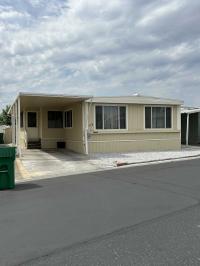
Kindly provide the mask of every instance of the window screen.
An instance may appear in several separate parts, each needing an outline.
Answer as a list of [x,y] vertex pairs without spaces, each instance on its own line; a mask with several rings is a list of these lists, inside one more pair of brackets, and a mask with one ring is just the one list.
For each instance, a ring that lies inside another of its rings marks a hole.
[[104,129],[117,129],[119,128],[118,119],[118,107],[116,106],[104,106]]
[[117,106],[96,106],[95,112],[96,122],[96,129],[126,129],[127,124],[126,117],[126,107],[124,106],[119,106],[115,105]]
[[161,128],[159,129],[166,128],[171,128],[172,120],[172,108],[170,107],[145,107],[145,127],[146,129],[151,128]]
[[63,112],[61,111],[48,111],[48,128],[63,128]]
[[152,128],[165,128],[165,108],[163,107],[153,107],[152,110]]

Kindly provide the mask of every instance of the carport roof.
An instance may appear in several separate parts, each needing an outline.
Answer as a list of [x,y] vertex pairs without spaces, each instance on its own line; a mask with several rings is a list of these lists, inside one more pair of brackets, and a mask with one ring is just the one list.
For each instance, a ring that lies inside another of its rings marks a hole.
[[91,98],[91,96],[81,95],[73,95],[59,94],[55,94],[35,93],[26,93],[20,92],[17,97],[17,99],[20,98],[20,105],[23,107],[43,107],[47,106],[56,107],[64,107],[68,104],[78,102],[87,100]]
[[182,107],[181,113],[183,114],[187,114],[200,113],[200,108],[190,107],[184,107],[183,109]]

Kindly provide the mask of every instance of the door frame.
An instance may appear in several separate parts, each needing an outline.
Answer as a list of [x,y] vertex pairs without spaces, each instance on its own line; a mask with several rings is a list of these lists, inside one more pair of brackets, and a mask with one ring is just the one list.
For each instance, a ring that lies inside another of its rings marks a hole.
[[[26,127],[27,134],[28,140],[29,138],[28,130],[31,129],[37,129],[37,139],[41,138],[40,137],[39,128],[40,124],[39,126],[39,111],[33,110],[26,110],[25,120],[26,124],[25,123]],[[35,113],[36,113],[36,127],[28,127],[28,113],[32,113],[30,112]]]

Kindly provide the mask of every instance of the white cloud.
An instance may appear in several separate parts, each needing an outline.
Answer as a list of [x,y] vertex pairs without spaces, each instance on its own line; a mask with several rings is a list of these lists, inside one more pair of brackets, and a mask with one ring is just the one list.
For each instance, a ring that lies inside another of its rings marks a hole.
[[0,88],[1,105],[9,102],[15,95],[19,91],[59,92],[68,93],[106,95],[111,94],[132,94],[138,91],[145,94],[185,99],[188,104],[198,104],[197,98],[200,94],[199,87],[200,53],[200,30],[198,26],[200,15],[200,4],[197,0],[183,1],[166,1],[116,0],[73,0],[67,1],[59,0],[22,0],[8,1],[0,5],[0,71],[1,75]]
[[144,26],[148,25],[150,23],[156,22],[158,19],[164,17],[162,16],[166,16],[169,14],[178,10],[183,6],[184,6],[186,2],[184,0],[180,0],[176,1],[173,0],[173,1],[165,3],[164,5],[161,5],[157,7],[152,10],[146,11],[148,13],[138,21],[137,25]]

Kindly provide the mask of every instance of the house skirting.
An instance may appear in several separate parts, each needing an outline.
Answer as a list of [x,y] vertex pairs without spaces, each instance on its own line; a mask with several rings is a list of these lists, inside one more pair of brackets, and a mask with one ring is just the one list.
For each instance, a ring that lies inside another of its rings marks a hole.
[[151,151],[175,150],[181,150],[181,142],[180,133],[158,133],[154,134],[148,133],[150,134],[122,134],[111,136],[107,134],[92,135],[88,141],[89,153],[96,153],[100,152],[104,153],[114,152],[112,153],[119,152],[128,152]]

